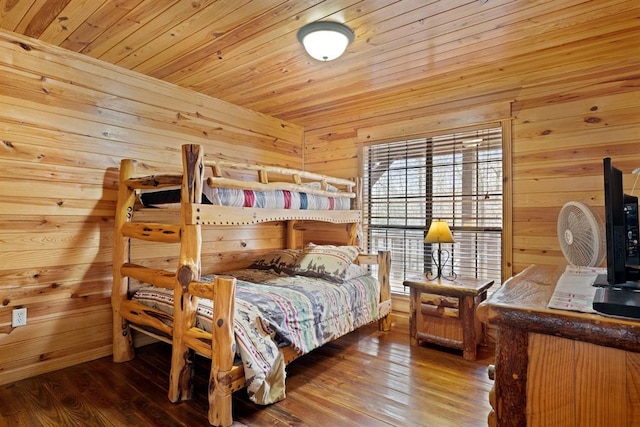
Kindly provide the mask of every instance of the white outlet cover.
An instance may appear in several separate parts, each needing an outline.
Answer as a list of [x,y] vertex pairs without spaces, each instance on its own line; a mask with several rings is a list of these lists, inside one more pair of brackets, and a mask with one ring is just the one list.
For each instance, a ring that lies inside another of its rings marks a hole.
[[27,311],[26,307],[24,308],[14,309],[12,312],[12,326],[15,327],[23,326],[27,324]]

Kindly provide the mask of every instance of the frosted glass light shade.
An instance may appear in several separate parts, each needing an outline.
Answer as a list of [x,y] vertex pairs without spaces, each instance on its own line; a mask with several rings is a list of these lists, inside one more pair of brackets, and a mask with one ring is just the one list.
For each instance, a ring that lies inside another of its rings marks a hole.
[[322,61],[329,61],[337,58],[342,55],[348,46],[354,40],[354,34],[348,27],[342,24],[334,22],[319,21],[305,25],[298,32],[297,37],[299,41],[304,47],[308,54],[315,59]]

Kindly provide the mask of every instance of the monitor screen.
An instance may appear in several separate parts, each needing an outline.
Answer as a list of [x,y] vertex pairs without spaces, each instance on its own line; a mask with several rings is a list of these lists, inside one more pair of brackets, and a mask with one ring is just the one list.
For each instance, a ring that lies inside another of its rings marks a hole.
[[626,282],[625,253],[624,199],[623,180],[622,172],[613,166],[610,158],[603,159],[604,175],[605,220],[606,225],[605,230],[606,235],[607,255],[606,259],[607,267],[607,280],[610,285],[620,284]]
[[636,260],[638,253],[638,201],[637,197],[625,195],[623,187],[623,175],[621,171],[613,166],[610,158],[605,158],[603,161],[604,173],[605,226],[607,253],[607,281],[609,285],[624,285],[637,287],[638,273],[637,266],[632,265]]
[[605,158],[603,162],[604,166],[605,226],[607,254],[607,271],[606,278],[597,277],[594,285],[599,287],[594,294],[593,307],[595,311],[611,315],[628,317],[640,319],[640,267],[632,264],[638,260],[638,198],[624,194],[622,172],[613,166],[610,158]]

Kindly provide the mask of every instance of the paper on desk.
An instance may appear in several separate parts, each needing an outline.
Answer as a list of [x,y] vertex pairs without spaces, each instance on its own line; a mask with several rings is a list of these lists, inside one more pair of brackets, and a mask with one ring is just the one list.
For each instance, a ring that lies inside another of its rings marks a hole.
[[606,274],[606,269],[603,268],[567,266],[566,270],[559,278],[553,294],[547,306],[549,308],[583,312],[590,313],[596,313],[592,305],[596,289],[593,285],[598,274]]

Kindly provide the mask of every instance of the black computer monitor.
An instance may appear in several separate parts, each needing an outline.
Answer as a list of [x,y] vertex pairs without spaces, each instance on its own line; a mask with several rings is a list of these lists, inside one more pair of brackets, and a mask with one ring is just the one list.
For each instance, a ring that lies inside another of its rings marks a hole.
[[605,158],[603,162],[604,168],[605,220],[605,226],[607,253],[607,272],[606,277],[598,277],[594,284],[599,287],[594,294],[593,309],[603,314],[640,319],[640,267],[630,264],[638,258],[638,198],[624,194],[622,172],[613,166],[610,158]]
[[610,158],[603,159],[604,177],[605,217],[605,228],[607,252],[606,262],[607,266],[607,283],[611,286],[623,286],[635,288],[640,288],[640,278],[637,264],[638,250],[638,197],[624,194],[623,183],[623,175],[621,171],[614,167]]

